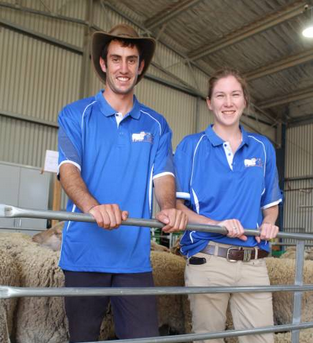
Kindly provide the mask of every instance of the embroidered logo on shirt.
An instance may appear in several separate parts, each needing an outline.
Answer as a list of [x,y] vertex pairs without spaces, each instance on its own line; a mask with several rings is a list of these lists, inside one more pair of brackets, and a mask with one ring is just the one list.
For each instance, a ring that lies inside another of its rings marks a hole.
[[132,136],[132,142],[147,142],[152,144],[153,142],[153,135],[151,133],[142,131],[143,132],[137,133],[133,133]]
[[254,158],[250,159],[245,159],[244,162],[245,167],[263,167],[263,163],[261,159],[262,158]]

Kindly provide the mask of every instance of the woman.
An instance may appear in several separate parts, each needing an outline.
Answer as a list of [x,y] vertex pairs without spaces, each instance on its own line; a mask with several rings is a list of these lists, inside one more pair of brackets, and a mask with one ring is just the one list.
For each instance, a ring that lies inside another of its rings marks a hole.
[[[278,228],[275,224],[278,214],[278,203],[282,201],[278,184],[275,151],[268,139],[260,135],[246,132],[240,124],[240,118],[249,101],[247,86],[244,80],[236,70],[224,68],[210,78],[207,104],[214,116],[214,123],[203,132],[185,137],[176,149],[175,160],[180,197],[188,200],[178,200],[177,206],[187,214],[190,223],[211,224],[226,227],[228,231],[227,235],[190,231],[186,231],[181,241],[181,251],[188,257],[185,275],[186,286],[245,286],[270,285],[264,257],[268,255],[269,247],[268,240],[277,236]],[[221,331],[225,329],[227,307],[229,302],[236,330],[273,325],[272,293],[226,293],[197,295],[190,296],[194,332],[199,333]],[[245,343],[273,342],[273,334],[241,336],[238,341]],[[260,237],[244,236],[243,228],[260,229]],[[220,343],[223,339],[201,341]]]

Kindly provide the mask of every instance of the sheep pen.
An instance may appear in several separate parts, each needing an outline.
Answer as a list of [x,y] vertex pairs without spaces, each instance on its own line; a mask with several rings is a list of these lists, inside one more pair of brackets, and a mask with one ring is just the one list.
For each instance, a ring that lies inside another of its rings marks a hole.
[[[58,267],[59,253],[32,241],[29,236],[16,233],[10,234],[0,234],[0,251],[3,251],[6,259],[2,258],[2,269],[6,272],[0,273],[0,284],[5,285],[29,287],[62,287],[64,282],[63,271]],[[1,334],[6,337],[10,334],[15,343],[31,343],[35,342],[64,343],[68,341],[67,332],[67,324],[62,297],[24,297],[17,299],[3,301],[7,303],[18,302],[14,318],[16,332],[12,332],[10,323],[14,310],[10,311],[11,317],[0,322],[7,323],[5,328],[1,328]],[[155,286],[184,286],[184,269],[185,261],[180,257],[167,252],[151,251],[151,260],[154,271]],[[158,297],[159,319],[160,327],[179,333],[184,333],[184,317],[182,295],[165,295]],[[114,328],[112,315],[109,309],[107,315],[102,324],[100,338],[102,340],[114,338]],[[8,282],[6,278],[7,273],[16,275],[21,282]],[[1,308],[0,313],[1,318],[8,313]],[[18,268],[11,269],[12,260],[14,260]],[[8,338],[0,341],[1,342],[9,342]]]
[[[16,309],[17,303],[17,299],[0,299],[0,342],[5,343],[9,343],[10,339],[13,335],[13,327],[14,321],[13,317]],[[20,286],[19,273],[18,266],[14,259],[14,257],[9,255],[6,250],[0,249],[0,274],[1,280],[0,284],[10,286]]]
[[[1,300],[0,306],[0,342],[7,343],[11,342],[22,343],[64,343],[68,341],[67,330],[67,324],[62,297],[23,297]],[[32,241],[31,237],[16,233],[0,233],[0,285],[31,287],[62,287],[64,280],[63,273],[58,266],[59,253]],[[191,316],[187,296],[181,295],[164,295],[158,297],[159,322],[164,334],[173,333],[183,334],[191,332]],[[175,287],[184,285],[184,275],[185,259],[179,256],[167,252],[151,251],[151,260],[153,268],[153,273],[156,286],[170,286]],[[295,260],[286,259],[266,258],[271,284],[294,284]],[[273,294],[273,299],[275,318],[275,324],[283,324],[290,323],[292,319],[293,301],[293,292],[279,292]],[[99,340],[115,339],[112,313],[109,310],[103,322]],[[304,292],[303,299],[302,321],[310,321],[312,316],[313,300],[311,292]],[[304,283],[313,283],[313,261],[305,261],[304,270]],[[313,341],[313,331],[309,329],[301,332],[300,343],[308,343]],[[291,342],[290,333],[275,334],[275,343]],[[226,339],[226,343],[237,342],[237,338]],[[228,328],[231,328],[231,318],[228,317]]]

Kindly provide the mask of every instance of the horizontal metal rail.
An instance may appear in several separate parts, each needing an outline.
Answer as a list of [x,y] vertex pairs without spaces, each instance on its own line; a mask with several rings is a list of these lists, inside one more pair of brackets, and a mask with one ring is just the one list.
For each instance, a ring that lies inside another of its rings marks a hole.
[[38,233],[46,230],[47,229],[37,228],[33,228],[17,226],[0,226],[0,231],[3,230],[12,231],[10,230],[15,231],[33,231],[38,232]]
[[182,294],[180,295],[195,294],[224,293],[246,293],[255,292],[259,293],[266,292],[304,292],[313,291],[313,283],[300,286],[296,285],[284,285],[262,286],[218,287],[141,287],[129,288],[119,287],[115,288],[109,287],[96,288],[84,287],[61,287],[57,288],[37,287],[22,287],[0,286],[0,299],[23,297],[56,297],[95,296],[118,296],[141,295],[167,295]]
[[[243,336],[252,335],[257,335],[269,333],[291,331],[295,330],[308,329],[313,327],[313,322],[305,322],[298,325],[291,324],[272,326],[263,327],[251,329],[235,330],[230,330],[212,333],[190,334],[177,335],[173,336],[154,337],[134,339],[113,340],[109,343],[170,343],[181,342],[179,343],[203,340],[217,339],[222,338]],[[88,343],[100,343],[98,342],[85,342]]]
[[[91,214],[80,213],[76,213],[61,211],[40,210],[26,209],[4,204],[0,204],[0,217],[9,218],[29,218],[42,219],[61,220],[70,221],[91,222],[95,222],[95,220]],[[122,225],[131,226],[136,226],[154,228],[163,228],[164,224],[154,219],[129,218],[121,223]],[[188,230],[223,234],[227,235],[227,230],[225,227],[214,225],[192,224],[188,224],[186,228]],[[313,234],[303,234],[293,233],[279,232],[277,236],[279,238],[291,238],[301,240],[313,240]],[[249,229],[245,229],[244,234],[248,236],[260,236],[260,230]]]
[[[295,243],[279,243],[274,242],[272,243],[271,241],[270,245],[273,246],[281,246],[294,247],[298,245]],[[313,247],[313,244],[311,243],[305,243],[303,244],[307,247]]]
[[[141,287],[130,289],[132,288],[49,288],[43,287],[33,288],[4,286],[0,286],[0,298],[33,297],[43,297],[47,296],[51,297],[76,296],[102,296],[153,295],[192,294],[225,293],[278,292],[294,292],[295,296],[294,305],[293,324],[283,325],[241,330],[231,330],[220,332],[196,334],[190,334],[161,337],[153,337],[112,341],[110,342],[145,343],[186,342],[210,339],[214,339],[247,335],[263,334],[273,332],[291,331],[292,343],[299,342],[299,330],[313,327],[313,322],[301,323],[301,319],[299,315],[301,312],[301,296],[303,292],[313,291],[313,285],[302,285],[302,279],[303,259],[304,245],[304,240],[313,240],[313,235],[309,234],[279,232],[277,238],[293,238],[301,241],[297,245],[297,259],[296,268],[297,276],[295,285],[255,286],[227,287],[163,287],[147,288]],[[8,205],[0,204],[0,217],[11,218],[27,218],[50,219],[73,221],[92,222],[96,221],[90,214],[78,213],[73,213],[61,211],[43,211],[20,208]],[[134,226],[140,226],[154,228],[161,228],[165,225],[156,220],[130,218],[122,222],[123,225]],[[227,234],[227,228],[213,225],[188,224],[187,230],[191,230]],[[257,236],[261,233],[257,230],[245,229],[244,233],[248,236]]]

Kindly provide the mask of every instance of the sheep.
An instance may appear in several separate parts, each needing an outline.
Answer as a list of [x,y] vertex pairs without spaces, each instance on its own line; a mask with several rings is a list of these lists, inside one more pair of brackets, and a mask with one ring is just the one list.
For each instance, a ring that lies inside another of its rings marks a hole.
[[[294,284],[295,272],[295,260],[291,259],[287,259],[267,258],[266,261],[271,283],[272,285],[281,284]],[[290,323],[292,319],[293,303],[293,292],[275,292],[273,295],[273,301],[276,324]],[[302,321],[312,321],[313,296],[312,292],[304,292],[302,298],[302,315],[301,317]],[[313,261],[308,260],[304,262],[303,277],[303,282],[306,284],[313,284]]]
[[[300,331],[300,338],[298,343],[312,343],[313,341],[313,329],[306,329],[308,330],[304,330]],[[291,341],[291,334],[292,333],[289,332],[285,333],[276,333],[274,336],[274,343],[290,343]],[[227,343],[238,343],[238,338],[236,337],[232,337],[230,338],[226,338],[225,341]]]
[[[24,297],[19,299],[15,319],[16,332],[15,333],[15,339],[16,343],[64,343],[68,342],[68,333],[67,322],[62,297]],[[5,242],[0,240],[0,251],[3,245],[11,246],[11,250],[15,257],[19,266],[19,273],[22,287],[62,287],[64,284],[64,274],[58,266],[59,255],[59,251],[53,251],[33,242],[30,237],[19,237],[19,240],[11,240],[7,235]],[[102,339],[113,338],[113,325],[109,319],[103,323],[101,330]]]
[[[14,312],[16,308],[17,303],[17,299],[11,298],[13,299],[0,299],[0,343],[9,343],[10,339],[9,337],[13,335],[13,318]],[[18,267],[13,257],[8,254],[5,250],[0,249],[0,285],[13,286],[19,286],[20,284],[18,269]]]
[[[304,330],[300,331],[300,336],[299,343],[309,343],[313,342],[313,330],[311,329],[306,329],[308,330]],[[291,341],[291,333],[289,332],[287,333],[280,333],[275,335],[275,343],[290,343]]]
[[[53,343],[63,343],[67,342],[67,337],[66,324],[62,298],[46,298],[40,297],[32,298],[27,297],[18,299],[16,314],[14,319],[16,328],[15,333],[15,339],[17,343],[42,342],[42,337],[47,337],[46,341]],[[63,283],[63,274],[58,267],[58,254],[49,249],[43,248],[32,242],[30,236],[15,234],[0,234],[0,250],[4,248],[11,253],[18,265],[18,274],[20,278],[20,284],[24,287],[61,287]]]
[[[294,284],[295,272],[295,260],[289,259],[266,258],[266,262],[270,279],[271,285]],[[294,292],[273,292],[273,304],[275,325],[280,325],[292,322],[293,302]],[[301,320],[304,322],[312,320],[313,296],[311,292],[304,292],[302,299],[302,313]],[[313,261],[305,261],[304,265],[303,276],[304,274],[303,282],[309,284],[313,284]],[[313,329],[301,331],[301,336],[300,343],[311,343],[313,340]],[[275,342],[283,343],[291,341],[290,337],[290,333],[281,333],[275,335]],[[234,343],[239,342],[237,338],[226,339],[226,343]],[[227,328],[234,328],[231,324]]]
[[[54,251],[59,251],[61,248],[62,237],[62,233],[64,225],[64,221],[61,221],[55,225],[51,228],[43,231],[37,234],[32,237],[32,240],[42,246],[47,247],[53,250]],[[170,252],[170,249],[162,245],[156,243],[155,241],[151,240],[151,250],[154,251],[161,251]]]
[[[153,271],[154,282],[156,287],[165,287],[170,286],[175,287],[184,286],[184,277],[185,259],[181,257],[172,254],[152,251],[151,254],[151,260]],[[185,311],[189,308],[189,304],[186,306],[187,296],[179,295],[163,295],[158,297],[158,305],[159,323],[160,327],[167,325],[171,328],[171,330],[177,333],[184,333],[186,330],[186,320],[185,316],[188,316],[188,312]]]
[[158,251],[170,253],[171,252],[170,249],[165,246],[159,244],[152,240],[151,241],[151,251]]
[[[63,299],[60,297],[26,297],[19,299],[15,320],[16,324],[16,343],[26,343],[35,342],[64,343],[68,341],[67,333],[67,323],[63,305]],[[58,266],[59,255],[59,251],[53,251],[32,241],[30,237],[16,236],[20,239],[13,238],[12,234],[0,240],[0,250],[4,247],[12,253],[19,267],[18,273],[23,287],[62,287],[64,282],[64,277],[63,273]],[[156,286],[183,286],[184,282],[184,270],[185,260],[181,257],[170,254],[166,252],[151,251],[151,260],[154,271],[154,277]],[[184,333],[184,314],[181,295],[158,296],[159,320],[161,327],[169,327],[176,332]],[[114,329],[112,315],[108,313],[102,325],[100,339],[106,339],[114,337]]]
[[[296,255],[296,247],[294,246],[290,247],[289,246],[283,254],[282,254],[280,258],[285,259],[295,259]],[[306,248],[304,252],[304,259],[307,260],[313,260],[313,249],[311,248]]]
[[54,251],[59,251],[61,248],[62,237],[62,233],[65,221],[61,221],[55,225],[51,228],[43,231],[33,236],[32,239],[34,242],[38,243],[43,246],[50,248]]
[[[67,342],[67,323],[64,311],[62,298],[19,298],[15,320],[16,324],[16,343],[40,342],[59,343]],[[28,287],[62,287],[64,280],[63,272],[57,267],[59,252],[41,246],[37,243],[32,242],[30,237],[24,237],[11,234],[12,238],[6,236],[4,239],[0,233],[0,249],[10,256],[17,263],[21,286]],[[191,332],[191,316],[187,296],[178,295],[158,296],[159,320],[161,328],[170,328],[177,333]],[[152,251],[151,255],[155,284],[157,286],[184,286],[184,278],[185,258],[166,252]],[[266,258],[271,284],[292,284],[294,280],[294,260]],[[276,325],[290,322],[292,315],[293,293],[273,293],[275,320]],[[109,311],[102,325],[100,339],[114,338],[114,328],[112,315]],[[304,300],[306,304],[303,311],[302,321],[311,321],[310,314],[312,300],[308,293],[304,293]],[[305,260],[304,283],[312,283],[313,262]],[[312,342],[310,330],[305,330],[301,335],[301,343]],[[275,341],[281,343],[290,340],[290,333],[275,335]],[[229,315],[228,327],[231,328]]]
[[[162,252],[168,253],[171,251],[167,247],[160,245],[153,241],[151,241],[151,260],[154,272],[154,274],[159,273],[161,275],[154,275],[155,283],[156,286],[163,286],[167,285],[184,286],[184,271],[185,261],[183,258],[176,256],[167,254],[155,255],[155,253]],[[184,332],[184,325],[182,303],[182,296],[178,295],[171,295],[169,296],[162,296],[158,297],[158,308],[161,309],[166,308],[165,311],[159,311],[159,317],[160,327],[164,327],[168,326],[170,330],[181,333]],[[59,250],[61,245],[59,241],[61,240],[63,226],[64,222],[61,222],[52,228],[35,235],[32,240],[43,246],[48,247],[55,251]],[[169,307],[167,304],[171,304],[178,305]],[[103,328],[100,332],[104,332]]]

